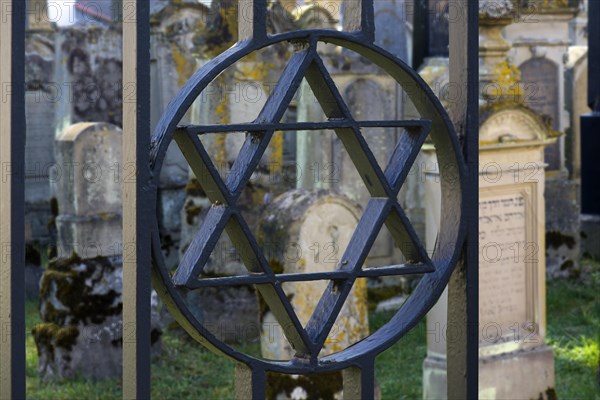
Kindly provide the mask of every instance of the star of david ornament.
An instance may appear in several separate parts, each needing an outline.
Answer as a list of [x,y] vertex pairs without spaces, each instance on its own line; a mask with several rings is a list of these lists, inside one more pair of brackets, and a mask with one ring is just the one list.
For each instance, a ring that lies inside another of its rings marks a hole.
[[[462,214],[465,178],[465,166],[455,132],[442,106],[426,84],[414,71],[400,60],[373,44],[372,1],[362,0],[361,30],[352,33],[327,30],[306,30],[267,36],[265,28],[266,0],[250,1],[253,18],[240,28],[240,41],[197,71],[171,103],[154,132],[151,158],[153,176],[158,178],[169,143],[175,140],[212,204],[204,221],[172,275],[165,264],[158,232],[158,219],[154,217],[153,244],[153,277],[154,287],[179,323],[199,342],[213,350],[257,369],[290,374],[300,374],[335,371],[370,362],[416,325],[438,299],[447,283],[463,247],[464,233]],[[371,197],[346,250],[335,270],[300,274],[275,274],[271,268],[237,205],[241,193],[261,159],[275,131],[316,131],[333,130],[346,149]],[[192,314],[178,288],[194,289],[253,284],[278,321],[295,352],[294,359],[287,361],[275,361],[256,358],[233,349],[213,336]],[[180,126],[180,121],[194,101],[220,73],[241,59],[259,50],[283,42],[294,42],[296,48],[262,110],[254,122],[242,124]],[[412,88],[406,93],[421,115],[419,120],[358,120],[354,118],[317,51],[318,43],[330,43],[356,52],[380,67],[397,81],[402,88]],[[424,274],[417,288],[398,312],[387,324],[367,338],[337,353],[321,357],[319,354],[356,279],[406,274]],[[431,138],[436,149],[441,177],[441,226],[433,256],[429,256],[396,198],[427,136]],[[246,138],[230,173],[223,180],[198,137],[203,134],[246,132]],[[223,231],[232,239],[248,271],[246,275],[216,278],[201,278],[202,271]],[[282,288],[282,282],[328,280],[329,284],[306,326],[302,326]],[[328,120],[324,122],[283,123],[281,118],[304,78],[310,85]],[[407,260],[404,264],[364,269],[363,264],[377,236],[385,224]],[[380,168],[360,130],[373,127],[404,128],[389,163],[385,169]]]

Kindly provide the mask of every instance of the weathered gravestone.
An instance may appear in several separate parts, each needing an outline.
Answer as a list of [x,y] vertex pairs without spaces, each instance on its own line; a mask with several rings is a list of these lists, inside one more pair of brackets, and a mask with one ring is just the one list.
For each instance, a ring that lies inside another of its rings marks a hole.
[[[57,178],[53,183],[59,215],[56,219],[58,234],[58,257],[51,261],[41,280],[40,299],[40,312],[43,323],[32,329],[39,355],[39,372],[42,378],[53,379],[71,378],[80,375],[87,378],[103,378],[120,376],[122,365],[122,341],[127,332],[123,327],[121,317],[122,303],[121,186],[120,168],[121,156],[121,130],[116,126],[104,123],[80,123],[68,128],[56,141]],[[153,309],[152,333],[153,351],[159,351],[161,331],[156,310]]]
[[[327,191],[292,190],[283,194],[267,207],[261,219],[258,239],[274,272],[280,274],[312,273],[334,271],[339,264],[358,222],[360,211],[356,205],[344,197],[331,194]],[[369,336],[366,282],[365,278],[356,281],[320,353],[323,356],[338,352]],[[341,391],[341,375],[326,377],[307,376],[300,380],[290,376],[277,376],[270,379],[271,390],[281,396],[288,395],[299,388],[310,398],[325,398]],[[309,282],[284,282],[282,286],[302,326],[307,324],[329,282],[324,280]],[[262,330],[261,341],[262,357],[273,360],[291,360],[295,353],[284,334],[285,326],[281,326],[271,311],[261,306],[261,318]]]
[[58,136],[72,124],[83,122],[106,122],[122,126],[122,111],[123,97],[131,96],[131,86],[124,87],[122,81],[122,36],[120,30],[116,27],[103,27],[91,25],[74,25],[58,29],[56,36],[56,59],[60,61],[56,66],[55,79],[60,90],[57,104],[56,123],[56,132]]
[[[283,194],[267,207],[261,219],[259,238],[272,268],[276,273],[303,273],[333,271],[341,260],[343,254],[357,225],[360,211],[356,205],[342,196],[334,195],[327,191],[318,191],[294,190]],[[321,355],[332,354],[368,336],[368,324],[366,304],[366,281],[360,278],[355,284],[347,301],[323,350]],[[287,282],[282,285],[302,324],[306,324],[327,285],[326,280],[315,282]],[[261,316],[263,330],[262,341],[263,357],[284,360],[292,358],[293,354],[291,347],[287,343],[273,315],[269,311]]]
[[[578,10],[575,6],[575,2],[545,2],[536,0],[528,2],[527,7],[522,8],[520,18],[514,23],[506,28],[505,33],[513,45],[509,53],[511,58],[521,71],[521,85],[524,102],[540,115],[550,120],[551,127],[559,137],[555,143],[547,146],[545,152],[545,161],[548,165],[546,176],[546,253],[549,277],[576,275],[579,268],[580,226],[580,202],[578,196],[579,188],[577,180],[569,173],[570,143],[574,140],[566,105],[568,95],[565,83],[566,64],[573,35],[571,27]],[[531,29],[533,21],[536,29]]]

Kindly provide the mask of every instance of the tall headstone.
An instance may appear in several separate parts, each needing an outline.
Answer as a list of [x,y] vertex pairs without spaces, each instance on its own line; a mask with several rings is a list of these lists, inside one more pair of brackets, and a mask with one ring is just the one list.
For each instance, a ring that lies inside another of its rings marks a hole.
[[[506,51],[509,47],[500,34],[500,30],[511,21],[512,4],[509,0],[502,2],[480,2],[480,80],[483,86],[496,87],[497,91],[483,91],[480,100],[481,123],[479,133],[480,152],[479,195],[479,399],[529,398],[552,399],[556,397],[554,389],[554,361],[552,351],[545,343],[546,332],[545,287],[546,280],[545,261],[544,147],[556,140],[549,137],[552,128],[541,116],[521,103],[521,93],[513,89],[519,85],[518,70],[506,60]],[[427,357],[424,362],[423,382],[424,398],[446,398],[446,341],[452,340],[458,328],[447,317],[447,295],[445,294],[427,316],[428,346]],[[440,190],[439,185],[439,172],[436,167],[427,173],[426,188],[427,213],[427,248],[434,248],[439,225]],[[427,165],[437,166],[434,149],[430,147],[426,153]],[[486,6],[493,7],[494,13],[487,13]],[[501,5],[500,14],[495,13]]]
[[[79,123],[66,130],[56,141],[56,179],[52,182],[59,214],[56,220],[58,234],[58,257],[51,261],[41,280],[40,309],[42,323],[32,329],[39,356],[38,373],[44,379],[61,379],[79,376],[95,379],[120,376],[122,368],[122,341],[127,332],[121,323],[122,301],[121,183],[128,171],[120,169],[122,132],[118,127],[104,123]],[[159,351],[161,331],[154,299],[152,328],[153,352]]]
[[546,243],[548,270],[550,276],[577,274],[579,262],[580,232],[580,217],[579,184],[569,172],[569,145],[573,138],[569,137],[574,132],[570,129],[571,121],[566,106],[567,99],[565,81],[566,63],[573,40],[572,26],[579,11],[574,2],[546,2],[537,0],[528,2],[528,6],[522,8],[517,22],[507,27],[505,32],[507,37],[513,44],[509,54],[514,63],[518,65],[521,72],[521,84],[524,102],[531,108],[550,121],[552,129],[559,137],[555,144],[547,146],[545,152],[545,161],[548,165],[546,176],[546,220],[547,234]]
[[47,225],[51,217],[50,212],[50,177],[54,161],[53,152],[48,150],[52,148],[54,137],[54,117],[56,105],[59,96],[53,73],[55,66],[54,30],[48,20],[44,2],[29,2],[30,12],[30,21],[26,36],[26,61],[25,65],[26,81],[25,103],[27,123],[25,161],[25,183],[26,223],[25,230],[27,243],[44,246],[50,241],[50,237]]

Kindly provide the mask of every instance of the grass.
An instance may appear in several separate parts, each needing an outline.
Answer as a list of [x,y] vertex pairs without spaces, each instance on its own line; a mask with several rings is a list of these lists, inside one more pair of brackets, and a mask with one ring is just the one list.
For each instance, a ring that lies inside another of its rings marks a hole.
[[[600,264],[587,261],[592,270],[588,285],[572,282],[550,282],[547,289],[548,342],[554,350],[556,366],[556,388],[559,399],[595,399],[600,400],[600,394],[596,374],[599,360],[600,326],[600,297],[597,289],[600,285]],[[186,338],[181,333],[169,332],[163,336],[164,345],[163,352],[152,364],[152,393],[154,399],[233,399],[233,363],[214,355]],[[376,372],[383,399],[422,399],[422,363],[426,354],[425,325],[423,321],[398,343],[377,358]],[[117,399],[121,397],[121,385],[118,379],[93,382],[80,379],[58,383],[42,382],[37,376],[37,353],[32,336],[27,335],[27,396],[32,399]],[[40,320],[36,303],[29,302],[27,306],[27,320],[28,332]],[[371,330],[377,329],[389,319],[390,314],[372,313],[370,317]]]
[[600,400],[600,391],[597,374],[600,361],[600,295],[598,291],[600,287],[600,263],[584,259],[583,263],[587,270],[586,284],[564,281],[549,283],[547,290],[547,309],[548,329],[547,336],[548,342],[555,352],[556,386],[559,399],[593,399]]

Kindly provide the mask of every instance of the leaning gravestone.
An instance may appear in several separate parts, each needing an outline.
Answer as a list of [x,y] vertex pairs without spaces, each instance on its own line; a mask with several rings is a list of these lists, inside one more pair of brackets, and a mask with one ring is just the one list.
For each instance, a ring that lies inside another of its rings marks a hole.
[[[344,253],[358,222],[360,211],[356,205],[342,196],[334,195],[327,191],[294,190],[284,193],[268,206],[262,216],[259,231],[259,239],[273,271],[279,274],[296,274],[332,271],[340,264]],[[363,339],[369,335],[367,305],[366,279],[357,279],[339,315],[320,355],[323,356],[338,352]],[[327,280],[313,282],[284,282],[282,287],[302,325],[306,325],[328,284]],[[283,334],[284,327],[279,325],[274,315],[269,310],[263,310],[261,317],[262,327],[261,346],[263,358],[275,360],[291,360],[295,353]],[[311,382],[312,377],[305,377],[305,381],[298,381],[291,377],[284,376],[270,380],[274,391],[283,391],[300,387],[307,392],[308,398],[326,398],[325,390],[334,389],[332,395],[342,387],[333,385],[323,385],[323,382]]]
[[[123,328],[121,318],[122,304],[121,199],[121,181],[118,168],[121,161],[121,130],[115,126],[104,123],[82,123],[71,126],[59,137],[55,145],[57,165],[57,178],[53,183],[59,214],[56,220],[58,232],[58,257],[50,261],[49,265],[41,280],[40,299],[40,314],[43,322],[33,329],[39,356],[39,373],[44,378],[64,379],[80,375],[87,378],[103,378],[120,376],[122,367],[122,339],[127,333]],[[153,313],[152,329],[153,351],[159,350],[161,332],[158,322],[157,313]]]

